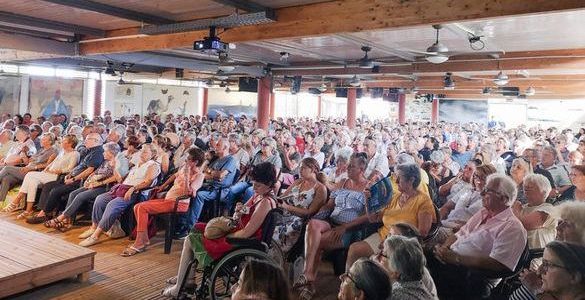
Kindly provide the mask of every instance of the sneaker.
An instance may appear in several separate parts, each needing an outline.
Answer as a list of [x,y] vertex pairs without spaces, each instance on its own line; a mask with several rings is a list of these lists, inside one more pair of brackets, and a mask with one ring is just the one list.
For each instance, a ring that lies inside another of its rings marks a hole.
[[124,230],[122,230],[121,225],[119,221],[115,221],[115,222],[110,229],[106,234],[109,235],[110,238],[115,239],[121,238],[126,236],[126,234]]
[[79,243],[79,246],[86,247],[88,247],[96,244],[99,242],[99,238],[95,238],[92,236],[90,236],[88,237]]
[[91,236],[95,231],[95,229],[92,229],[91,227],[85,231],[78,236],[79,239],[85,239]]

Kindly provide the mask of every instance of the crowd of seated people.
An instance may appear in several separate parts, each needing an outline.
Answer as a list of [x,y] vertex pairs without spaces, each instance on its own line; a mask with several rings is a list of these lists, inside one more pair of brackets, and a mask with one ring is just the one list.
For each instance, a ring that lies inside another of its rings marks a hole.
[[[86,215],[92,222],[80,236],[80,245],[88,247],[112,239],[124,237],[135,231],[135,241],[119,253],[129,257],[144,252],[150,245],[152,216],[176,212],[178,219],[172,231],[175,238],[185,238],[177,277],[170,279],[163,295],[176,298],[190,261],[196,259],[198,269],[212,264],[234,248],[225,237],[212,239],[203,236],[206,221],[219,215],[232,216],[238,224],[227,237],[259,239],[265,218],[271,210],[278,207],[283,214],[274,228],[273,243],[285,255],[294,248],[301,249],[302,271],[283,273],[293,267],[286,259],[281,266],[249,261],[233,291],[235,298],[287,299],[294,292],[302,299],[316,298],[323,258],[332,251],[347,254],[338,299],[471,299],[488,297],[504,278],[518,278],[510,299],[579,299],[584,297],[585,193],[585,130],[520,126],[510,129],[479,124],[417,123],[398,124],[386,121],[358,121],[355,129],[346,128],[344,120],[272,119],[267,130],[256,128],[256,119],[245,117],[221,117],[138,115],[115,118],[108,112],[90,120],[85,116],[54,115],[49,118],[3,114],[0,118],[0,200],[2,212],[25,222],[65,231],[77,225],[76,220]],[[369,210],[373,187],[385,179],[393,186],[385,206],[375,211]],[[526,263],[526,253],[540,249],[542,256]],[[275,289],[283,280],[290,289]]]

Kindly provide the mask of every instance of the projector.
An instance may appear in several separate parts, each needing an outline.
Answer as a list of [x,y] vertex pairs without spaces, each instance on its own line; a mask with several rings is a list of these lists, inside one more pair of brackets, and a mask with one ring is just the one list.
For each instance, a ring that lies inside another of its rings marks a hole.
[[227,52],[229,47],[228,43],[221,42],[218,37],[212,36],[214,37],[207,37],[202,40],[194,42],[194,50],[195,50],[210,54],[217,54]]

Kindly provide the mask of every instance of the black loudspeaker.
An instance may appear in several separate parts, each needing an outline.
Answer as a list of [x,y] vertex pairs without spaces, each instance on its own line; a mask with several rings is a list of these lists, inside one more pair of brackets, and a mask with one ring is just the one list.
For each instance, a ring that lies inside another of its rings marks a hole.
[[175,71],[176,77],[177,79],[181,79],[184,78],[184,69],[180,68],[176,68]]
[[519,87],[501,87],[502,93],[503,96],[513,97],[517,97],[520,93]]
[[296,94],[300,92],[301,88],[302,80],[302,76],[294,76],[292,82],[291,90],[291,94]]
[[246,92],[257,92],[258,90],[258,81],[256,78],[246,77],[240,77],[238,83],[239,87],[239,91]]
[[[348,88],[342,87],[337,87],[335,88],[336,92],[336,97],[341,98],[347,98],[348,92]],[[361,88],[357,88],[356,91],[356,98],[358,99],[362,97],[363,95],[363,89]]]
[[380,87],[370,88],[371,98],[381,98],[383,97],[384,89]]
[[309,94],[320,95],[322,92],[317,88],[309,88],[308,91]]

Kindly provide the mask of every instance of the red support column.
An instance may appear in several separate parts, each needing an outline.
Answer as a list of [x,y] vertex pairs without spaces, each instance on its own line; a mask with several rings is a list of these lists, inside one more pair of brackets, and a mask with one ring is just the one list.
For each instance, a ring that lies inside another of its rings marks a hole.
[[406,121],[406,98],[405,94],[401,94],[399,95],[398,110],[398,116],[399,122],[400,124],[404,124]]
[[273,91],[270,95],[270,119],[274,119],[275,117],[275,94]]
[[322,96],[320,95],[318,96],[317,111],[317,118],[321,118],[322,113],[321,108],[322,110]]
[[272,77],[267,76],[262,78],[258,82],[258,87],[257,118],[257,127],[267,130],[269,123],[270,105],[271,89],[271,85]]
[[96,80],[95,88],[94,93],[94,100],[93,115],[96,116],[101,116],[102,112],[101,113],[102,101],[103,101],[102,96],[102,85],[103,81],[101,80]]
[[203,97],[202,112],[202,116],[206,116],[208,113],[208,88],[203,88]]
[[431,121],[431,123],[435,124],[438,123],[439,109],[439,99],[435,98],[434,98],[432,102]]
[[355,128],[356,124],[356,117],[357,95],[357,90],[354,88],[350,88],[348,89],[347,98],[347,126],[351,129]]

